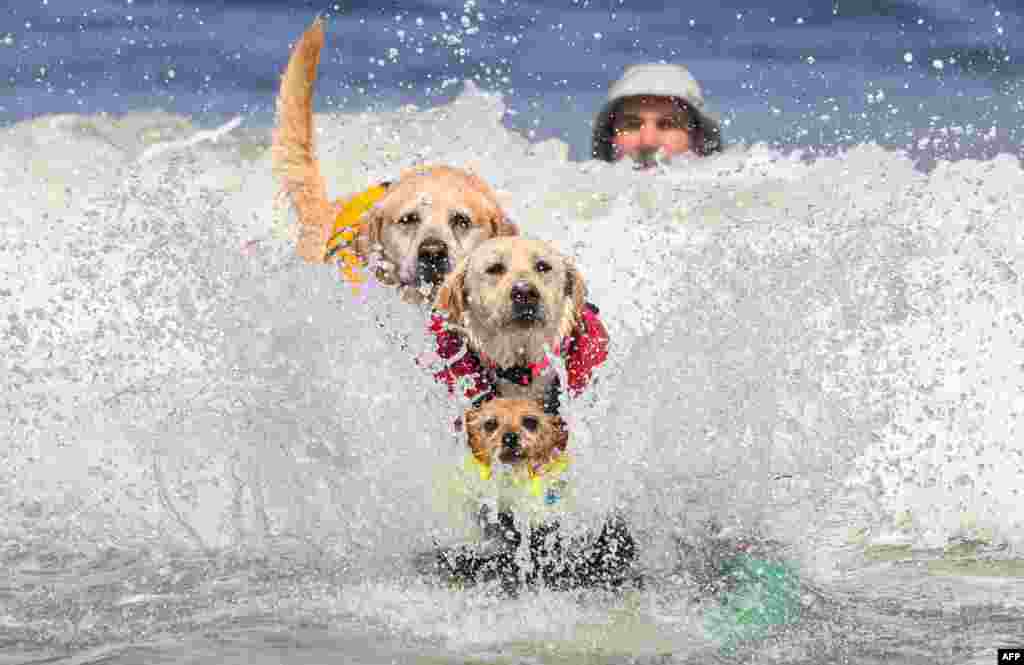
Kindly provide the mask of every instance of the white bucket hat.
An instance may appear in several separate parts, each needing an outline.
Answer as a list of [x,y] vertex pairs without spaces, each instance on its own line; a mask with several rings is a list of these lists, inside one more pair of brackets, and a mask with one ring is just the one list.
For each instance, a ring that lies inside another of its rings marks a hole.
[[613,114],[619,102],[629,97],[643,95],[673,97],[685,103],[704,134],[704,145],[700,151],[705,154],[719,150],[721,145],[720,123],[717,117],[704,109],[704,98],[699,84],[686,67],[674,64],[642,64],[628,67],[621,78],[613,84],[609,90],[607,101],[595,119],[592,143],[592,157],[606,161],[613,161],[614,157],[612,142]]

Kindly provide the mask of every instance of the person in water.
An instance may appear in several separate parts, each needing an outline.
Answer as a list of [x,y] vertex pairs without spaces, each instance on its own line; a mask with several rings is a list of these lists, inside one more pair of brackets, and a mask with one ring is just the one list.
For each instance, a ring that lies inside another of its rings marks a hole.
[[720,124],[716,117],[705,110],[702,88],[684,66],[671,64],[642,64],[628,67],[621,78],[610,87],[607,101],[595,118],[592,140],[592,157],[611,163],[629,156],[640,169],[652,166],[660,160],[666,161],[682,155],[706,156],[722,149]]

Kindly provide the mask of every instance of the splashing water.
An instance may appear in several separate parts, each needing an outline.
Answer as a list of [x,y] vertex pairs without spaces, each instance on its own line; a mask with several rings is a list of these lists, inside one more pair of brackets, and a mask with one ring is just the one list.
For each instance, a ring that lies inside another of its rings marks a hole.
[[[17,657],[103,657],[119,663],[173,656],[183,641],[204,662],[230,659],[205,633],[220,630],[245,662],[274,661],[279,634],[308,637],[298,660],[345,652],[352,662],[378,662],[380,652],[408,662],[615,662],[812,661],[821,653],[874,663],[927,652],[962,662],[1020,634],[1023,450],[1019,422],[1024,405],[1022,171],[1015,159],[939,165],[929,174],[916,171],[905,157],[868,144],[812,163],[753,145],[685,165],[635,173],[629,164],[568,163],[559,144],[532,145],[501,127],[502,101],[470,88],[448,107],[317,120],[326,179],[339,197],[424,160],[472,166],[504,196],[523,233],[553,242],[576,260],[612,337],[612,356],[585,395],[569,404],[578,525],[594,525],[612,509],[624,513],[638,539],[648,587],[624,595],[532,593],[513,600],[440,588],[414,576],[408,560],[449,529],[449,517],[429,500],[434,484],[463,455],[464,443],[450,426],[464,408],[412,360],[430,353],[425,314],[384,288],[364,288],[357,298],[328,267],[301,265],[291,252],[289,214],[271,177],[265,136],[238,129],[209,141],[187,141],[191,128],[171,115],[139,114],[120,119],[60,116],[15,125],[0,142],[0,186],[11,211],[0,247],[5,431],[0,449],[0,520],[12,590],[1,611]],[[701,615],[714,600],[689,578],[684,544],[708,542],[709,523],[724,537],[771,544],[806,580],[801,621],[742,648],[723,654]]]

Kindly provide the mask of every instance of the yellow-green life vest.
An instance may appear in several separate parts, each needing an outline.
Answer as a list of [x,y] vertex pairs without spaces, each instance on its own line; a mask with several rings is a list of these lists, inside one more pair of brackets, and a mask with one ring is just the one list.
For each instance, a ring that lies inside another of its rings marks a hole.
[[474,519],[482,505],[489,505],[498,510],[509,510],[535,524],[546,521],[569,509],[572,499],[568,474],[570,459],[568,453],[563,453],[539,469],[520,469],[499,473],[492,467],[483,463],[471,454],[466,455],[462,464],[456,467],[447,484],[447,509],[459,513],[458,520]]

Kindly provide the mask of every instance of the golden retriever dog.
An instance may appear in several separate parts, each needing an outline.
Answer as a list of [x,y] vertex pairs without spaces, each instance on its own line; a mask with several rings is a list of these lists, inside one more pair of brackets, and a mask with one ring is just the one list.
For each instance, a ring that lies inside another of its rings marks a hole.
[[549,366],[549,353],[565,360],[569,393],[579,395],[589,381],[594,370],[607,358],[608,335],[598,316],[597,308],[586,301],[586,283],[572,261],[547,242],[520,237],[488,239],[467,256],[446,279],[435,298],[431,329],[437,340],[437,354],[449,364],[434,376],[454,390],[457,385],[464,389],[466,397],[477,403],[495,396],[532,399],[543,403],[548,412],[557,414],[561,385],[556,373]]
[[273,168],[298,215],[299,229],[296,253],[308,262],[325,262],[331,258],[340,241],[362,265],[369,264],[379,282],[397,287],[405,301],[428,302],[452,267],[481,242],[492,237],[518,234],[517,226],[508,219],[491,188],[480,177],[455,167],[437,166],[411,169],[402,174],[397,182],[385,184],[369,197],[374,188],[347,201],[330,201],[316,154],[312,111],[314,86],[320,54],[325,40],[322,21],[318,18],[296,43],[282,79],[277,103],[278,117],[271,150]]

